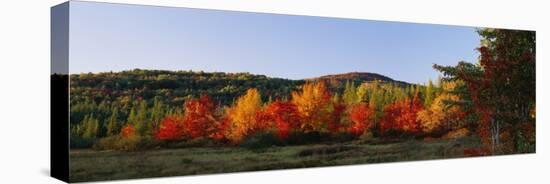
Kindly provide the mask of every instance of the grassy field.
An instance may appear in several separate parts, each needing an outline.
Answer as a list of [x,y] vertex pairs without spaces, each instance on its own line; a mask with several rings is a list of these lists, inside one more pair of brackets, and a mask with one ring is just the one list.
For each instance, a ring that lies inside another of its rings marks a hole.
[[374,142],[368,143],[323,144],[275,147],[254,150],[236,147],[218,147],[152,150],[136,152],[77,150],[72,150],[70,154],[70,178],[71,182],[121,179],[204,174],[276,169],[295,168],[374,163],[403,161],[437,159],[464,157],[462,150],[477,147],[478,139],[474,137],[465,137],[457,139],[413,140],[389,143]]

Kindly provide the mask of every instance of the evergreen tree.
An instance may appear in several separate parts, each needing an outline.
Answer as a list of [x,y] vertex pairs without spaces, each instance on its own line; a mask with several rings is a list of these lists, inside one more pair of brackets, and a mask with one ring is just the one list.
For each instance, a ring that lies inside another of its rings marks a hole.
[[99,122],[95,117],[94,119],[94,115],[93,114],[89,116],[85,116],[83,124],[84,126],[84,131],[82,137],[85,138],[96,138],[99,126]]
[[118,109],[117,111],[116,107],[113,107],[112,109],[111,116],[109,119],[107,127],[107,134],[108,136],[112,136],[118,134],[120,127],[118,117],[119,119],[118,113]]
[[147,133],[148,129],[148,125],[147,125],[149,118],[148,120],[147,102],[144,100],[142,100],[139,105],[139,109],[136,116],[135,129],[136,127],[137,132],[139,135],[143,135]]
[[359,85],[357,88],[357,98],[359,102],[365,102],[367,99],[368,91],[366,86],[364,85]]
[[137,115],[137,111],[134,105],[131,109],[127,119],[127,123],[134,124],[136,124],[137,120],[138,122]]
[[427,87],[425,88],[424,101],[424,105],[425,107],[429,107],[431,105],[434,98],[434,88],[432,80],[429,80]]
[[155,128],[158,128],[158,126],[160,122],[165,116],[166,114],[164,105],[160,99],[159,98],[155,98],[153,108],[152,107],[150,121],[148,129],[151,130]]
[[343,97],[344,102],[348,105],[354,104],[359,102],[358,97],[357,99],[357,94],[355,84],[352,82],[347,81],[345,85],[345,87]]

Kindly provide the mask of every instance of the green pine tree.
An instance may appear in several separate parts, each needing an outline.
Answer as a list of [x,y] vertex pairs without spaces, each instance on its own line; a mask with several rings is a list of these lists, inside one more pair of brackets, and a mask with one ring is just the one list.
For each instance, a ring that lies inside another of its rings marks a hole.
[[107,134],[108,136],[112,136],[118,134],[119,132],[120,126],[118,118],[118,110],[114,107],[113,106],[112,110],[107,127]]
[[429,80],[427,87],[425,88],[424,101],[424,106],[427,107],[431,105],[434,98],[434,86],[432,80]]

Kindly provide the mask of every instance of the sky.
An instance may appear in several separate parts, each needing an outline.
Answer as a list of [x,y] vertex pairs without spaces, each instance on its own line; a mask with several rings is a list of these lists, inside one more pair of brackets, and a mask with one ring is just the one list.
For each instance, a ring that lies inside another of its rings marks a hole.
[[475,49],[479,44],[479,37],[473,27],[467,27],[334,18],[226,11],[102,3],[71,1],[70,6],[69,73],[77,73],[119,71],[134,69],[187,70],[213,72],[244,72],[291,79],[300,79],[332,74],[352,72],[374,72],[398,80],[416,83],[424,83],[430,79],[435,80],[440,74],[432,68],[432,64],[454,65],[460,61],[476,62],[478,54]]

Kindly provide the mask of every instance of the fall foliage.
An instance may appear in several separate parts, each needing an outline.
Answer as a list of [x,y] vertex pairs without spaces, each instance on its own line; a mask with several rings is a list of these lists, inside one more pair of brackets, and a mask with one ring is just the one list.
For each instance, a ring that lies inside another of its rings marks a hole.
[[258,112],[257,118],[257,122],[265,129],[272,127],[276,128],[277,136],[281,139],[286,139],[288,136],[291,129],[295,129],[299,125],[297,124],[300,120],[300,117],[294,104],[289,102],[283,102],[277,99],[276,101],[268,105],[262,110]]
[[183,123],[180,118],[174,116],[170,116],[161,121],[159,130],[158,131],[155,137],[160,140],[178,140],[182,138],[184,131],[183,127]]
[[316,132],[322,131],[328,118],[328,106],[330,101],[331,95],[326,86],[322,81],[318,83],[307,83],[303,85],[301,91],[297,92],[292,92],[292,103],[296,105],[299,114],[301,118],[299,127],[302,131],[307,132],[318,131]]
[[135,129],[133,125],[129,124],[127,125],[126,126],[122,128],[121,132],[121,136],[126,138],[134,136],[136,133],[135,134]]
[[185,112],[183,120],[183,125],[186,135],[192,138],[204,137],[209,136],[214,132],[218,123],[214,115],[215,107],[213,103],[208,95],[203,95],[198,99],[193,99],[186,102],[185,107]]
[[350,133],[351,133],[358,136],[361,135],[371,128],[373,124],[372,121],[373,110],[369,108],[367,104],[363,103],[359,103],[352,106],[350,116],[351,124],[349,129]]
[[260,128],[256,120],[256,114],[260,109],[262,105],[261,98],[259,93],[257,89],[252,88],[252,89],[247,90],[246,94],[238,98],[234,106],[226,110],[226,114],[229,121],[229,128],[226,137],[234,142],[238,142],[240,141],[249,134],[252,133]]

